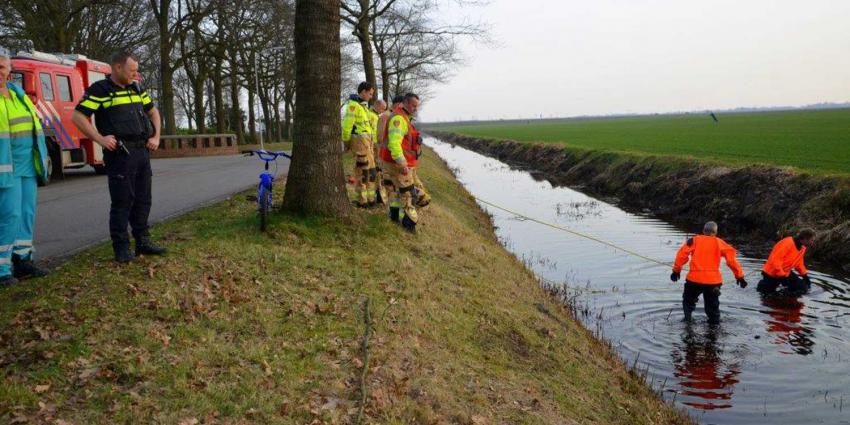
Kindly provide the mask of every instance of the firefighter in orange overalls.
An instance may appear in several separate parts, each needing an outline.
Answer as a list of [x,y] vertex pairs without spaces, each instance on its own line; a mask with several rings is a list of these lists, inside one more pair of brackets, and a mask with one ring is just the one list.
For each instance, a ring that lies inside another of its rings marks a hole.
[[718,227],[716,223],[711,221],[705,224],[702,235],[698,235],[688,239],[678,251],[670,278],[674,282],[678,281],[683,266],[690,261],[690,269],[687,275],[683,293],[683,308],[685,321],[690,321],[700,295],[703,295],[705,310],[709,323],[716,324],[720,319],[719,302],[720,290],[723,280],[719,267],[721,258],[725,258],[727,265],[733,272],[738,284],[742,289],[747,286],[743,270],[736,258],[736,250],[717,236]]
[[381,157],[384,165],[384,169],[392,183],[393,189],[390,195],[390,218],[394,221],[400,221],[404,228],[415,233],[418,217],[416,206],[426,204],[430,199],[416,173],[417,160],[421,154],[421,136],[412,121],[420,102],[419,97],[415,94],[409,93],[404,96],[401,106],[396,108],[388,122],[381,145]]
[[803,229],[794,237],[789,236],[781,240],[774,246],[762,271],[762,279],[757,286],[758,291],[764,293],[772,293],[781,285],[790,292],[798,294],[807,292],[812,285],[803,259],[815,235],[813,229]]

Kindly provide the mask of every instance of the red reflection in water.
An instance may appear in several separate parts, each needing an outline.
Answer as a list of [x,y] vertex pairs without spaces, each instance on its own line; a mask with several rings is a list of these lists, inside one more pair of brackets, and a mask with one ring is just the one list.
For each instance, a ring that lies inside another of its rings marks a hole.
[[794,354],[807,355],[812,354],[815,343],[812,339],[812,330],[802,325],[802,311],[805,305],[798,297],[779,294],[773,294],[762,297],[762,304],[770,309],[764,312],[771,317],[765,320],[768,332],[776,335],[771,343],[779,345],[788,345],[792,347],[793,352],[782,351],[786,354]]
[[736,363],[724,363],[721,347],[717,345],[718,330],[717,326],[709,326],[704,334],[694,331],[692,326],[688,324],[683,335],[681,344],[675,344],[671,353],[675,369],[674,374],[679,379],[683,394],[701,399],[704,401],[682,401],[685,405],[704,410],[724,409],[734,406],[729,402],[732,398],[734,385],[739,383],[740,365]]

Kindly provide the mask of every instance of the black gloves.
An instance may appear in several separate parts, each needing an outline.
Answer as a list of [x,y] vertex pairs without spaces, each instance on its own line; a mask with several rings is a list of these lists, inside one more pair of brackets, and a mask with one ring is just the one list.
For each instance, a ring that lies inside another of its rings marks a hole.
[[811,286],[811,280],[809,276],[807,275],[803,275],[802,278],[803,281],[806,286],[809,287]]
[[670,276],[670,280],[673,282],[677,282],[680,278],[680,273],[678,272],[672,272]]
[[736,279],[737,283],[742,289],[747,287],[748,284],[745,278],[741,277]]

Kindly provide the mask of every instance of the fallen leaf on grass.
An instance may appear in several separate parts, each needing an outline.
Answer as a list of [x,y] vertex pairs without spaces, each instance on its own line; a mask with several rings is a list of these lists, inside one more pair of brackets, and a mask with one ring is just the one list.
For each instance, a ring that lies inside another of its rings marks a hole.
[[179,425],[195,425],[199,424],[199,420],[196,418],[188,418],[181,420],[179,423]]
[[44,385],[36,385],[34,389],[34,390],[37,394],[41,394],[47,392],[50,388],[51,386],[48,384]]

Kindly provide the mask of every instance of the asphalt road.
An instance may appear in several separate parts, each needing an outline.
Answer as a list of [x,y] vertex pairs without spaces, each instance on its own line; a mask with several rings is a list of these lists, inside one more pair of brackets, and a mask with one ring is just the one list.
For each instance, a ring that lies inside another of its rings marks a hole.
[[[53,182],[48,186],[39,189],[35,236],[36,260],[52,262],[59,260],[81,250],[109,239],[108,223],[109,197],[106,176],[96,176],[90,167],[66,173],[66,179]],[[263,163],[254,157],[232,156],[215,156],[211,157],[160,159],[152,160],[153,176],[153,205],[149,222],[154,223],[224,199],[238,192],[248,189],[257,184]],[[289,162],[287,158],[279,158],[279,176],[285,175],[288,170]]]

